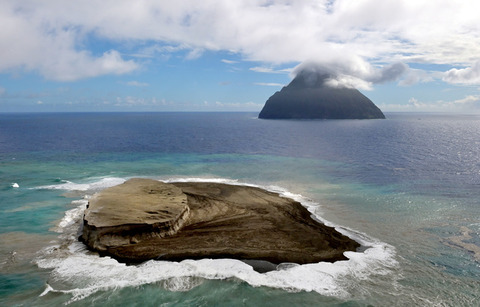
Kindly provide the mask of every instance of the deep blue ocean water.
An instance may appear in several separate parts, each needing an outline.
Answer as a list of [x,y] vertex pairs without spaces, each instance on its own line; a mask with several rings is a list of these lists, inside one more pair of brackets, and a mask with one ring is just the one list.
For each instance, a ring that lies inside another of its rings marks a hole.
[[[0,114],[0,306],[100,305],[175,306],[319,306],[480,306],[480,115],[420,114],[390,113],[385,120],[259,120],[256,113],[91,113],[21,114]],[[89,195],[132,177],[145,177],[163,180],[212,180],[236,184],[254,184],[298,199],[319,219],[361,242],[365,248],[347,255],[349,261],[280,267],[277,271],[261,274],[242,262],[234,260],[209,260],[174,262],[151,261],[137,266],[127,266],[87,251],[77,240],[82,214]]]

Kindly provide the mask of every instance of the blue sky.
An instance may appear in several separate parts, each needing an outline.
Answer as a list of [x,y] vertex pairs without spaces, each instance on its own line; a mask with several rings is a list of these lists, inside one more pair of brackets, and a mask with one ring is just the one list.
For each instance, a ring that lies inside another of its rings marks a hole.
[[420,111],[476,113],[480,111],[480,24],[477,14],[480,10],[479,1],[432,1],[314,0],[182,1],[171,2],[142,0],[136,1],[107,0],[101,1],[14,1],[0,0],[0,112],[153,111],[259,111],[269,96],[289,83],[301,66],[315,64],[332,71],[335,84],[358,88],[384,111]]

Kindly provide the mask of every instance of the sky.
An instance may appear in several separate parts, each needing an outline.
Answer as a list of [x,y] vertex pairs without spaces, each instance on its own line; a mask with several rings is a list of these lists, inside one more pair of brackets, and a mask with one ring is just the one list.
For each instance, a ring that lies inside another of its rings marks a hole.
[[480,113],[480,1],[474,0],[277,0],[246,0],[242,1],[186,0],[166,1],[144,0],[127,1],[121,0],[24,0],[20,1],[0,0],[0,112],[80,112],[167,111],[260,111],[267,99],[289,83],[300,69],[314,65],[333,72],[335,84],[357,88],[385,112],[441,112]]

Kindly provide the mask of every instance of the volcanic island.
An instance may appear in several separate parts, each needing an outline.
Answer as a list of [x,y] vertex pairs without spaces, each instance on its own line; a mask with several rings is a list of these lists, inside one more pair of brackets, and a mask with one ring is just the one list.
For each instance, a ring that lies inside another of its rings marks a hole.
[[310,67],[304,69],[298,73],[294,79],[286,86],[272,95],[266,102],[259,115],[259,119],[384,119],[385,117],[381,110],[368,98],[355,88],[339,85],[334,85],[330,84],[334,75],[320,71],[314,67]]
[[327,226],[313,219],[310,212],[298,202],[275,193],[257,187],[208,182],[183,182],[165,183],[154,179],[134,178],[116,186],[108,188],[95,194],[89,201],[83,220],[83,232],[80,238],[90,249],[97,252],[102,256],[110,256],[122,262],[131,263],[138,263],[152,259],[159,260],[180,261],[185,259],[220,258],[230,258],[247,261],[264,261],[276,264],[288,262],[302,264],[326,261],[331,262],[348,259],[343,254],[347,251],[355,251],[360,245],[355,241]]

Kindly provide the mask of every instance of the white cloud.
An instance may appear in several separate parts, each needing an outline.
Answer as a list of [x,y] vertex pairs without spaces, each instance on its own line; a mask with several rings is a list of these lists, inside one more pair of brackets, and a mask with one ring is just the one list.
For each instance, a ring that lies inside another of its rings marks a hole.
[[291,73],[292,69],[276,69],[272,67],[256,66],[258,67],[253,67],[248,69],[255,72],[264,73],[268,73],[283,74]]
[[327,85],[334,87],[348,87],[368,90],[372,90],[372,84],[377,84],[397,80],[408,70],[408,66],[401,63],[394,63],[390,65],[382,67],[375,67],[359,58],[354,57],[348,61],[341,61],[343,62],[334,61],[327,63],[308,61],[301,63],[293,69],[292,74],[294,76],[301,72],[319,74],[328,76]]
[[228,64],[235,64],[239,62],[237,61],[230,60],[224,59],[222,59],[221,62]]
[[119,52],[114,50],[107,51],[99,56],[94,56],[89,50],[79,50],[76,46],[84,33],[75,26],[69,23],[57,22],[56,11],[52,8],[53,12],[44,16],[40,14],[42,10],[37,11],[37,5],[41,7],[44,3],[21,2],[24,6],[4,1],[0,5],[0,48],[0,72],[16,70],[36,71],[49,79],[61,81],[70,81],[107,74],[123,74],[137,69],[138,65],[132,61],[124,61]]
[[171,54],[182,51],[189,50],[192,48],[184,44],[176,45],[153,44],[154,45],[149,45],[145,47],[140,48],[136,53],[130,54],[130,56],[138,58],[144,58],[149,59],[156,58],[160,58],[164,60],[168,60],[171,56]]
[[458,106],[465,108],[473,109],[477,109],[480,110],[480,95],[470,95],[462,99],[456,100],[454,102],[455,105]]
[[[480,29],[478,21],[480,2],[473,0],[452,1],[448,0],[415,0],[393,1],[359,0],[314,0],[292,1],[281,0],[219,1],[212,0],[156,1],[152,0],[136,1],[118,0],[46,1],[1,1],[0,9],[0,72],[19,70],[36,71],[50,79],[66,81],[106,74],[123,74],[138,68],[139,63],[123,59],[118,50],[88,50],[83,43],[90,37],[115,43],[139,44],[144,48],[129,53],[138,57],[157,57],[158,51],[145,52],[151,46],[171,46],[172,50],[185,49],[187,59],[196,59],[208,50],[224,50],[241,54],[246,59],[275,64],[312,60],[323,63],[345,63],[351,66],[348,76],[361,79],[367,83],[378,82],[362,70],[370,70],[369,64],[382,63],[386,68],[391,62],[453,64],[465,67],[478,60],[480,52]],[[446,82],[478,84],[477,76],[466,68],[447,73]],[[414,82],[413,77],[404,83]]]
[[460,69],[452,69],[446,72],[443,78],[444,81],[455,84],[459,84],[480,85],[480,60],[474,63],[471,67]]
[[337,75],[337,76],[330,78],[326,81],[326,84],[331,87],[344,87],[360,89],[369,91],[372,90],[372,84],[359,78],[347,75]]
[[194,48],[189,52],[185,58],[188,60],[193,60],[197,59],[201,57],[204,51],[204,49],[200,48]]
[[85,52],[65,52],[60,54],[55,58],[49,58],[43,59],[42,63],[39,63],[36,69],[40,71],[46,78],[61,81],[75,81],[75,80],[109,74],[121,75],[132,71],[138,68],[137,64],[131,60],[127,61],[123,60],[118,52],[114,50],[111,50],[96,58]]
[[436,79],[442,79],[444,73],[440,72],[429,72],[422,70],[409,68],[405,73],[403,79],[399,81],[399,85],[402,86],[409,86],[418,83],[422,83],[434,81]]

